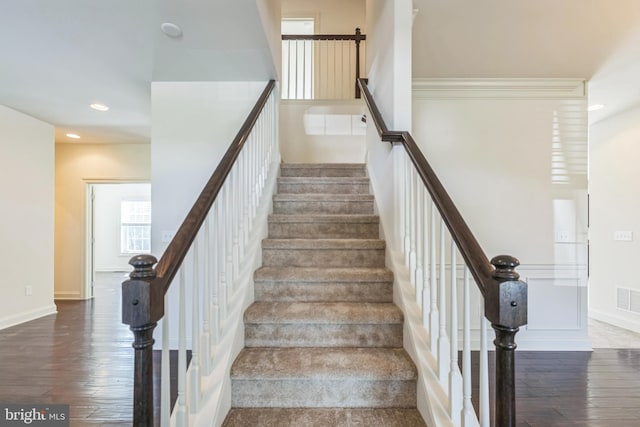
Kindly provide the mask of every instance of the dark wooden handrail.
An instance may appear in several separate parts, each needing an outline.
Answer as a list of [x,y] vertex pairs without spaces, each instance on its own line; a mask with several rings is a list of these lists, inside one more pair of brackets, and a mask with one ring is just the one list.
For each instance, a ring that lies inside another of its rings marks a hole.
[[139,255],[132,258],[129,263],[135,268],[129,279],[122,284],[122,315],[123,323],[128,324],[134,335],[133,349],[135,349],[134,367],[133,426],[154,426],[153,369],[152,351],[154,342],[153,333],[158,321],[164,316],[164,297],[181,266],[211,208],[224,184],[262,111],[275,87],[275,81],[271,80],[264,90],[191,209],[158,263],[153,255]]
[[496,397],[495,401],[496,427],[515,426],[516,421],[515,402],[515,336],[520,326],[527,324],[527,284],[519,280],[519,274],[513,270],[520,264],[516,258],[506,255],[500,255],[489,260],[439,179],[429,164],[410,133],[405,131],[392,131],[388,129],[369,89],[364,79],[358,79],[358,83],[379,135],[383,141],[402,144],[433,201],[484,298],[485,316],[491,323],[496,333]]

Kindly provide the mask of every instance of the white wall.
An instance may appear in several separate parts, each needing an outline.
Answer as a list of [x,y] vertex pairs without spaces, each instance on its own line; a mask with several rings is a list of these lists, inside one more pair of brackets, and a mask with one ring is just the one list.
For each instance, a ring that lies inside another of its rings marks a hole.
[[55,147],[55,269],[55,295],[57,299],[82,299],[90,297],[85,292],[85,285],[87,256],[86,239],[87,184],[91,182],[128,181],[144,182],[150,180],[150,144],[70,144],[61,143]]
[[[366,6],[368,37],[367,42],[366,75],[369,79],[369,86],[389,130],[411,130],[411,54],[412,6],[411,1],[403,0],[393,2],[382,0],[367,0]],[[394,219],[394,207],[397,203],[393,190],[394,174],[398,172],[398,167],[394,165],[393,151],[399,151],[401,147],[392,147],[390,143],[380,141],[373,120],[369,117],[367,124],[367,162],[371,179],[384,228],[388,234],[400,222]],[[390,244],[394,245],[393,236],[389,234]]]
[[[618,326],[640,332],[640,313],[618,308],[617,299],[617,288],[624,288],[640,293],[640,284],[635,269],[636,263],[640,258],[640,218],[638,214],[640,207],[637,186],[640,181],[640,145],[640,107],[594,124],[590,129],[590,294],[589,302],[590,315],[595,318]],[[614,231],[632,231],[634,241],[614,241]],[[640,310],[639,293],[631,300],[636,310]]]
[[152,220],[152,252],[159,260],[168,242],[162,242],[161,232],[175,233],[234,138],[265,87],[267,82],[153,82],[152,87],[152,140],[151,144]]
[[280,105],[280,148],[283,161],[287,163],[364,163],[366,150],[365,143],[366,125],[361,121],[362,115],[366,112],[366,108],[361,100],[340,101],[334,100],[323,101],[319,100],[281,100]]
[[522,264],[517,270],[529,286],[529,322],[516,337],[520,349],[584,350],[590,348],[587,332],[587,121],[584,82],[577,80],[544,80],[416,80],[414,96],[414,137],[456,204],[489,258],[503,253],[517,257]]
[[[0,157],[3,161],[0,170],[0,241],[3,249],[0,259],[0,329],[57,312],[53,301],[54,203],[54,128],[50,125],[0,105]],[[26,296],[25,287],[32,288],[32,295]]]
[[275,70],[275,74],[274,79],[278,80],[281,75],[281,4],[281,0],[257,0],[258,11],[263,25],[264,32],[268,42]]
[[94,185],[94,242],[94,271],[122,271],[129,272],[133,269],[129,264],[129,260],[135,254],[121,254],[121,201],[149,201],[151,196],[150,183],[122,183],[120,184],[100,184]]

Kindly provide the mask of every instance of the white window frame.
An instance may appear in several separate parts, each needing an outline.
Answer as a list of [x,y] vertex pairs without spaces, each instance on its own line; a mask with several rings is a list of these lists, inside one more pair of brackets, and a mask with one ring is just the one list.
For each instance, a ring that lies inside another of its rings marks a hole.
[[121,231],[121,254],[143,254],[151,252],[151,202],[142,200],[123,200],[121,203],[120,227]]

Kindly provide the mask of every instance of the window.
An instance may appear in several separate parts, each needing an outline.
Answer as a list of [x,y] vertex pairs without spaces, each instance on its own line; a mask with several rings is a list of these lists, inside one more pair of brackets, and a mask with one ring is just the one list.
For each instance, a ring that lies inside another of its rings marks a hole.
[[151,227],[151,201],[121,201],[121,252],[127,254],[131,254],[150,253],[151,249],[150,243]]

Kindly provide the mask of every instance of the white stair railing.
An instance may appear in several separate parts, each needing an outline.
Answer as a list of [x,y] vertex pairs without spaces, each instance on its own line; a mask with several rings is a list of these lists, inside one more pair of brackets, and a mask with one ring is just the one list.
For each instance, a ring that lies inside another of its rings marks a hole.
[[[123,283],[123,321],[130,325],[136,339],[136,372],[134,390],[134,425],[153,426],[157,413],[161,426],[187,426],[202,409],[205,395],[212,390],[204,388],[220,365],[221,337],[230,335],[229,328],[235,327],[229,316],[237,313],[244,297],[236,295],[240,285],[241,265],[252,233],[267,180],[278,166],[277,117],[278,100],[275,82],[270,82],[181,227],[155,268],[156,259],[148,254],[134,257],[131,262],[135,269],[130,280]],[[160,407],[154,407],[152,340],[149,333],[162,318],[162,341],[160,379]],[[172,394],[170,362],[177,349],[176,389]],[[176,397],[175,406],[171,407],[172,396]],[[177,331],[169,328],[177,324]],[[170,287],[174,280],[178,286]]]
[[[448,422],[456,426],[491,426],[489,388],[489,374],[487,332],[489,320],[496,334],[495,345],[496,363],[495,426],[515,426],[515,368],[514,364],[515,334],[527,320],[527,284],[519,280],[519,276],[514,270],[519,264],[517,259],[504,255],[494,257],[490,262],[409,132],[388,131],[372,95],[363,80],[358,81],[374,124],[382,140],[400,145],[402,149],[393,149],[393,183],[394,205],[392,223],[385,232],[389,245],[398,255],[399,264],[407,273],[411,305],[417,306],[421,330],[430,355],[419,369],[435,378],[434,384],[427,385],[428,398],[433,399],[442,394],[447,397],[439,403],[446,413]],[[472,375],[477,375],[479,387],[478,412],[473,409]],[[471,363],[472,351],[479,351],[479,368],[475,373]],[[406,301],[401,298],[401,305],[406,306]]]

